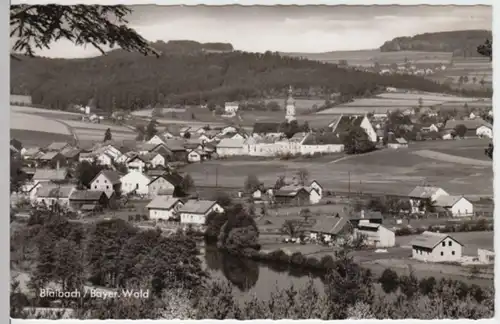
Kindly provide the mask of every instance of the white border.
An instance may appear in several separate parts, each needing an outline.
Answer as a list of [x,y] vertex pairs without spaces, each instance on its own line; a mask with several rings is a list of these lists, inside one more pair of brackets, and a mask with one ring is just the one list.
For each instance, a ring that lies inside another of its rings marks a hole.
[[[156,1],[142,1],[126,0],[118,1],[108,0],[94,1],[62,0],[56,1],[44,0],[32,1],[12,0],[12,4],[28,3],[35,4],[53,3],[68,4],[125,4],[134,5],[147,4],[170,5],[195,5],[199,4],[216,5],[226,5],[230,4],[249,5],[335,5],[343,4],[356,5],[387,5],[391,4],[408,5],[424,4],[441,5],[492,5],[495,1],[469,1],[465,0],[445,1],[418,1],[408,0],[404,1],[384,0],[372,1],[368,0],[332,1],[314,1],[310,0],[294,1],[237,0],[233,1],[221,0],[208,0],[202,1],[190,0],[178,1],[174,0]],[[0,69],[3,87],[0,96],[5,104],[9,107],[9,87],[5,85],[9,84],[9,48],[7,48],[3,57]],[[4,133],[1,143],[4,152],[7,152],[9,139],[7,123],[8,119],[4,117],[0,119],[0,131]],[[77,320],[63,320],[64,323],[71,322],[101,323],[105,322],[150,323],[153,320],[87,320],[83,321]],[[10,278],[10,268],[9,261],[3,264],[7,269],[7,280],[2,282],[1,292],[5,297],[5,301],[10,300],[8,295]],[[6,207],[2,218],[6,225],[0,228],[8,230],[7,219],[9,202],[7,185],[2,190],[2,197],[7,198],[2,205]],[[445,323],[457,322],[464,323],[468,322],[481,323],[497,323],[500,317],[496,314],[495,319],[474,321],[470,320],[442,320],[438,322]],[[4,243],[0,253],[8,260],[9,235],[0,235]],[[8,159],[0,160],[0,169],[7,171],[2,174],[4,184],[8,184]],[[40,324],[55,322],[50,320],[25,320],[11,319],[11,323],[35,323]],[[496,82],[500,77],[500,71],[498,71],[494,59],[493,64],[493,76],[494,88],[496,88]],[[8,1],[1,1],[1,12],[7,19],[8,11]],[[1,44],[10,44],[8,37],[8,29],[4,28],[2,34]],[[493,26],[494,38],[500,31],[500,20],[493,20]],[[500,128],[499,123],[494,123],[494,143],[498,141]],[[162,320],[156,320],[153,322],[170,323],[198,322],[200,321]],[[1,302],[1,312],[8,317],[9,313],[8,303]],[[500,17],[500,5],[494,5],[493,16]],[[500,251],[500,240],[495,234],[495,250]],[[500,307],[498,294],[495,294],[495,311]],[[417,323],[417,320],[395,320],[391,322]],[[302,320],[301,323],[320,323],[325,321],[313,320]],[[500,154],[497,148],[494,152],[494,162],[498,161]],[[495,287],[498,291],[500,281],[495,275]],[[494,177],[494,189],[498,187],[500,180]],[[493,99],[495,103],[500,99],[499,95],[494,92]],[[495,206],[500,204],[500,197],[494,196]],[[380,321],[374,320],[363,320],[355,322],[366,323]],[[255,323],[261,323],[270,322],[270,320],[254,320]],[[495,272],[498,268],[500,261],[496,257]],[[210,320],[203,320],[204,323],[214,323],[220,321]],[[500,226],[495,222],[495,233],[499,230]],[[279,320],[283,323],[292,322],[289,320]],[[496,171],[497,163],[493,163],[494,171]],[[226,322],[239,322],[234,320],[226,320]],[[350,319],[342,322],[354,322]],[[10,108],[6,114],[10,116]],[[495,217],[498,210],[495,209]],[[495,115],[497,110],[494,106]]]

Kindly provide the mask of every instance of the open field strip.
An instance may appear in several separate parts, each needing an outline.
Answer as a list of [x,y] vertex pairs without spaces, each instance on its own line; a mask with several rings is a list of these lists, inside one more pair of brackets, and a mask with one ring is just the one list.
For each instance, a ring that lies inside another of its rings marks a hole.
[[10,117],[10,128],[12,129],[51,133],[57,134],[70,135],[71,133],[67,127],[63,124],[55,120],[31,114],[19,113],[15,112],[11,112]]
[[363,107],[355,106],[338,106],[317,112],[316,115],[331,115],[346,114],[350,114],[381,113],[387,113],[388,110],[403,110],[417,106],[413,105],[406,104],[408,105],[392,106],[361,106]]
[[101,123],[102,124],[86,122],[70,120],[68,121],[62,121],[67,124],[71,127],[77,129],[83,129],[99,131],[104,131],[110,127],[111,131],[124,132],[128,133],[132,131],[128,128],[123,126],[118,125],[114,125]]
[[81,114],[74,112],[69,112],[57,110],[53,110],[40,108],[21,106],[19,106],[11,105],[11,112],[26,113],[35,114],[39,113],[46,114],[63,115],[74,116],[81,116]]
[[384,93],[376,96],[377,98],[398,100],[413,100],[417,101],[421,98],[424,104],[427,101],[444,102],[448,102],[452,101],[457,102],[464,102],[477,101],[479,98],[468,98],[462,97],[441,95],[435,94],[430,94],[408,93]]
[[462,156],[458,156],[429,150],[420,150],[412,153],[424,157],[441,161],[446,162],[461,164],[465,164],[475,166],[492,166],[493,165],[492,161],[488,161],[468,158]]
[[[153,109],[145,109],[141,110],[134,111],[130,114],[133,116],[142,117],[152,117],[152,115]],[[186,112],[187,110],[183,108],[161,108],[163,113],[167,114],[168,113],[177,113],[181,114]]]
[[[300,99],[295,98],[295,105],[297,112],[310,110],[314,105],[319,106],[323,105],[326,101],[323,99]],[[285,105],[285,97],[280,97],[282,98],[278,98],[266,99],[265,102],[266,104],[270,102],[274,102],[278,103],[280,107],[284,107]]]

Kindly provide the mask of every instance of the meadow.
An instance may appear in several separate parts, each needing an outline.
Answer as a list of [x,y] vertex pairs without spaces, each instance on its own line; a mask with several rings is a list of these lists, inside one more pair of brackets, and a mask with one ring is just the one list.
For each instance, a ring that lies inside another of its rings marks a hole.
[[40,132],[68,135],[71,134],[67,127],[63,124],[55,120],[32,114],[21,113],[15,112],[11,112],[10,117],[10,128],[18,130],[26,130]]
[[379,64],[392,64],[390,63],[403,64],[407,58],[407,60],[417,63],[449,63],[452,58],[452,53],[446,52],[427,52],[411,51],[389,52],[382,52],[378,49],[371,50],[347,51],[340,51],[321,53],[281,53],[284,55],[296,57],[301,57],[314,60],[331,63],[338,63],[343,60],[347,61],[349,65],[364,66],[373,66],[374,62],[379,62]]
[[306,168],[309,173],[310,179],[318,179],[327,190],[340,193],[353,192],[367,192],[403,195],[408,193],[416,186],[425,183],[441,187],[451,194],[476,195],[493,196],[493,172],[490,161],[482,161],[485,165],[457,163],[452,161],[442,161],[433,156],[421,156],[413,152],[427,149],[439,152],[440,148],[448,150],[446,154],[453,155],[453,151],[458,151],[457,156],[467,156],[467,151],[461,148],[467,146],[475,149],[471,150],[475,156],[478,150],[483,149],[488,141],[472,139],[459,141],[439,141],[440,147],[433,142],[420,143],[405,150],[394,150],[386,149],[358,156],[350,156],[344,159],[315,163],[313,158],[309,161],[280,160],[252,161],[215,160],[202,163],[188,165],[183,171],[190,173],[197,185],[204,186],[213,186],[217,184],[221,187],[242,188],[247,175],[254,174],[267,186],[272,186],[279,175],[284,175],[290,178],[301,168]]

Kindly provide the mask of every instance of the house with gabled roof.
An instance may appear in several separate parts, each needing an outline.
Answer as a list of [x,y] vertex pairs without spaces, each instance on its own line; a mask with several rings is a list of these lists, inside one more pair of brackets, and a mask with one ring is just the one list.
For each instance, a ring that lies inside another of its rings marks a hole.
[[347,234],[349,234],[353,231],[353,227],[349,221],[348,218],[339,216],[320,217],[315,224],[309,229],[309,236],[311,240],[315,241],[319,241],[327,243],[331,242],[335,240],[340,236]]
[[467,130],[464,136],[465,138],[472,137],[477,137],[477,129],[483,126],[493,130],[493,126],[488,122],[481,118],[476,118],[471,120],[470,119],[464,120],[448,120],[444,127],[444,132],[454,132],[455,128],[459,125],[464,125]]
[[365,244],[370,247],[381,248],[387,248],[394,247],[396,243],[395,236],[395,232],[385,227],[380,224],[367,222],[361,222],[354,230],[354,236],[363,238]]
[[32,147],[26,149],[22,156],[24,160],[29,160],[34,161],[38,159],[38,157],[42,156],[45,153],[38,147]]
[[127,194],[132,193],[144,196],[148,195],[148,185],[151,181],[151,178],[143,173],[133,170],[131,170],[125,175],[120,178],[122,183],[121,190],[123,194]]
[[300,153],[303,155],[311,155],[317,153],[329,153],[342,152],[344,149],[344,145],[340,136],[338,133],[330,132],[325,132],[321,133],[317,132],[313,133],[307,133],[305,137],[300,144]]
[[435,201],[435,206],[440,207],[450,212],[453,217],[466,217],[474,215],[474,205],[467,199],[463,196],[442,195],[437,197]]
[[169,220],[174,218],[179,210],[183,205],[181,199],[166,195],[161,195],[155,197],[146,207],[149,212],[149,218],[152,220]]
[[281,123],[277,122],[256,122],[253,127],[253,135],[264,136],[276,137],[280,137],[284,134],[281,131]]
[[69,172],[67,168],[52,169],[42,168],[37,168],[32,178],[33,182],[48,183],[52,182],[53,183],[60,183],[69,182],[71,178],[71,174]]
[[240,139],[222,139],[216,146],[216,150],[219,157],[235,156],[244,155],[246,154],[245,145],[244,146],[245,141]]
[[408,142],[403,138],[397,138],[394,136],[389,136],[387,142],[387,147],[393,149],[408,148]]
[[360,115],[341,115],[333,120],[328,126],[333,133],[337,134],[341,137],[348,132],[350,128],[355,127],[361,127],[365,132],[370,140],[375,143],[378,137],[374,128],[366,114],[362,116]]
[[180,187],[183,181],[183,177],[177,173],[173,172],[164,172],[163,174],[154,177],[147,185],[148,189],[148,193],[150,197],[155,197],[159,195],[174,195],[175,189]]
[[50,151],[38,157],[37,161],[38,161],[41,166],[45,166],[53,168],[57,166],[58,165],[65,165],[66,163],[66,158],[60,153],[56,151]]
[[409,200],[411,205],[412,213],[416,213],[425,212],[425,206],[424,208],[425,203],[432,203],[436,201],[438,197],[443,196],[449,196],[449,194],[441,188],[432,186],[416,186],[408,195]]
[[290,205],[301,206],[306,205],[310,203],[310,192],[303,187],[298,187],[294,186],[292,189],[291,187],[283,188],[283,187],[273,193],[275,203],[279,205]]
[[90,183],[90,190],[97,190],[105,192],[108,198],[121,191],[121,181],[120,179],[121,175],[117,172],[113,170],[103,170],[98,174],[94,178]]
[[426,262],[456,262],[462,259],[463,244],[461,243],[451,236],[446,234],[426,231],[410,242],[412,249],[412,257],[415,259]]
[[56,203],[60,206],[65,207],[69,207],[69,198],[72,193],[76,190],[76,186],[71,184],[59,185],[52,184],[40,188],[36,194],[36,202],[39,204],[43,204],[49,207]]
[[60,153],[63,155],[67,162],[78,162],[79,160],[79,155],[81,152],[81,150],[79,148],[67,147],[60,151]]
[[74,190],[69,197],[70,207],[75,210],[88,211],[98,211],[108,207],[109,205],[109,199],[105,192],[98,190]]
[[215,201],[208,200],[204,200],[190,199],[180,208],[179,208],[178,212],[180,215],[180,220],[182,224],[204,225],[206,218],[210,213],[214,212],[219,213],[223,213],[224,209]]

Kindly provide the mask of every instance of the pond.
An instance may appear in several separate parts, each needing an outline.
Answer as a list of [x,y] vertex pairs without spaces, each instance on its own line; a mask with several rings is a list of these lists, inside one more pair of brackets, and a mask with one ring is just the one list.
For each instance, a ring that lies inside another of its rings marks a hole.
[[267,264],[249,259],[239,257],[219,251],[216,247],[206,246],[202,257],[203,265],[210,275],[213,280],[221,280],[230,282],[234,288],[232,293],[241,301],[245,301],[250,300],[254,296],[262,300],[267,300],[276,289],[285,289],[292,286],[296,289],[302,289],[311,282],[319,291],[323,291],[323,284],[321,278],[307,271],[300,269],[289,269],[288,265],[272,264]]

